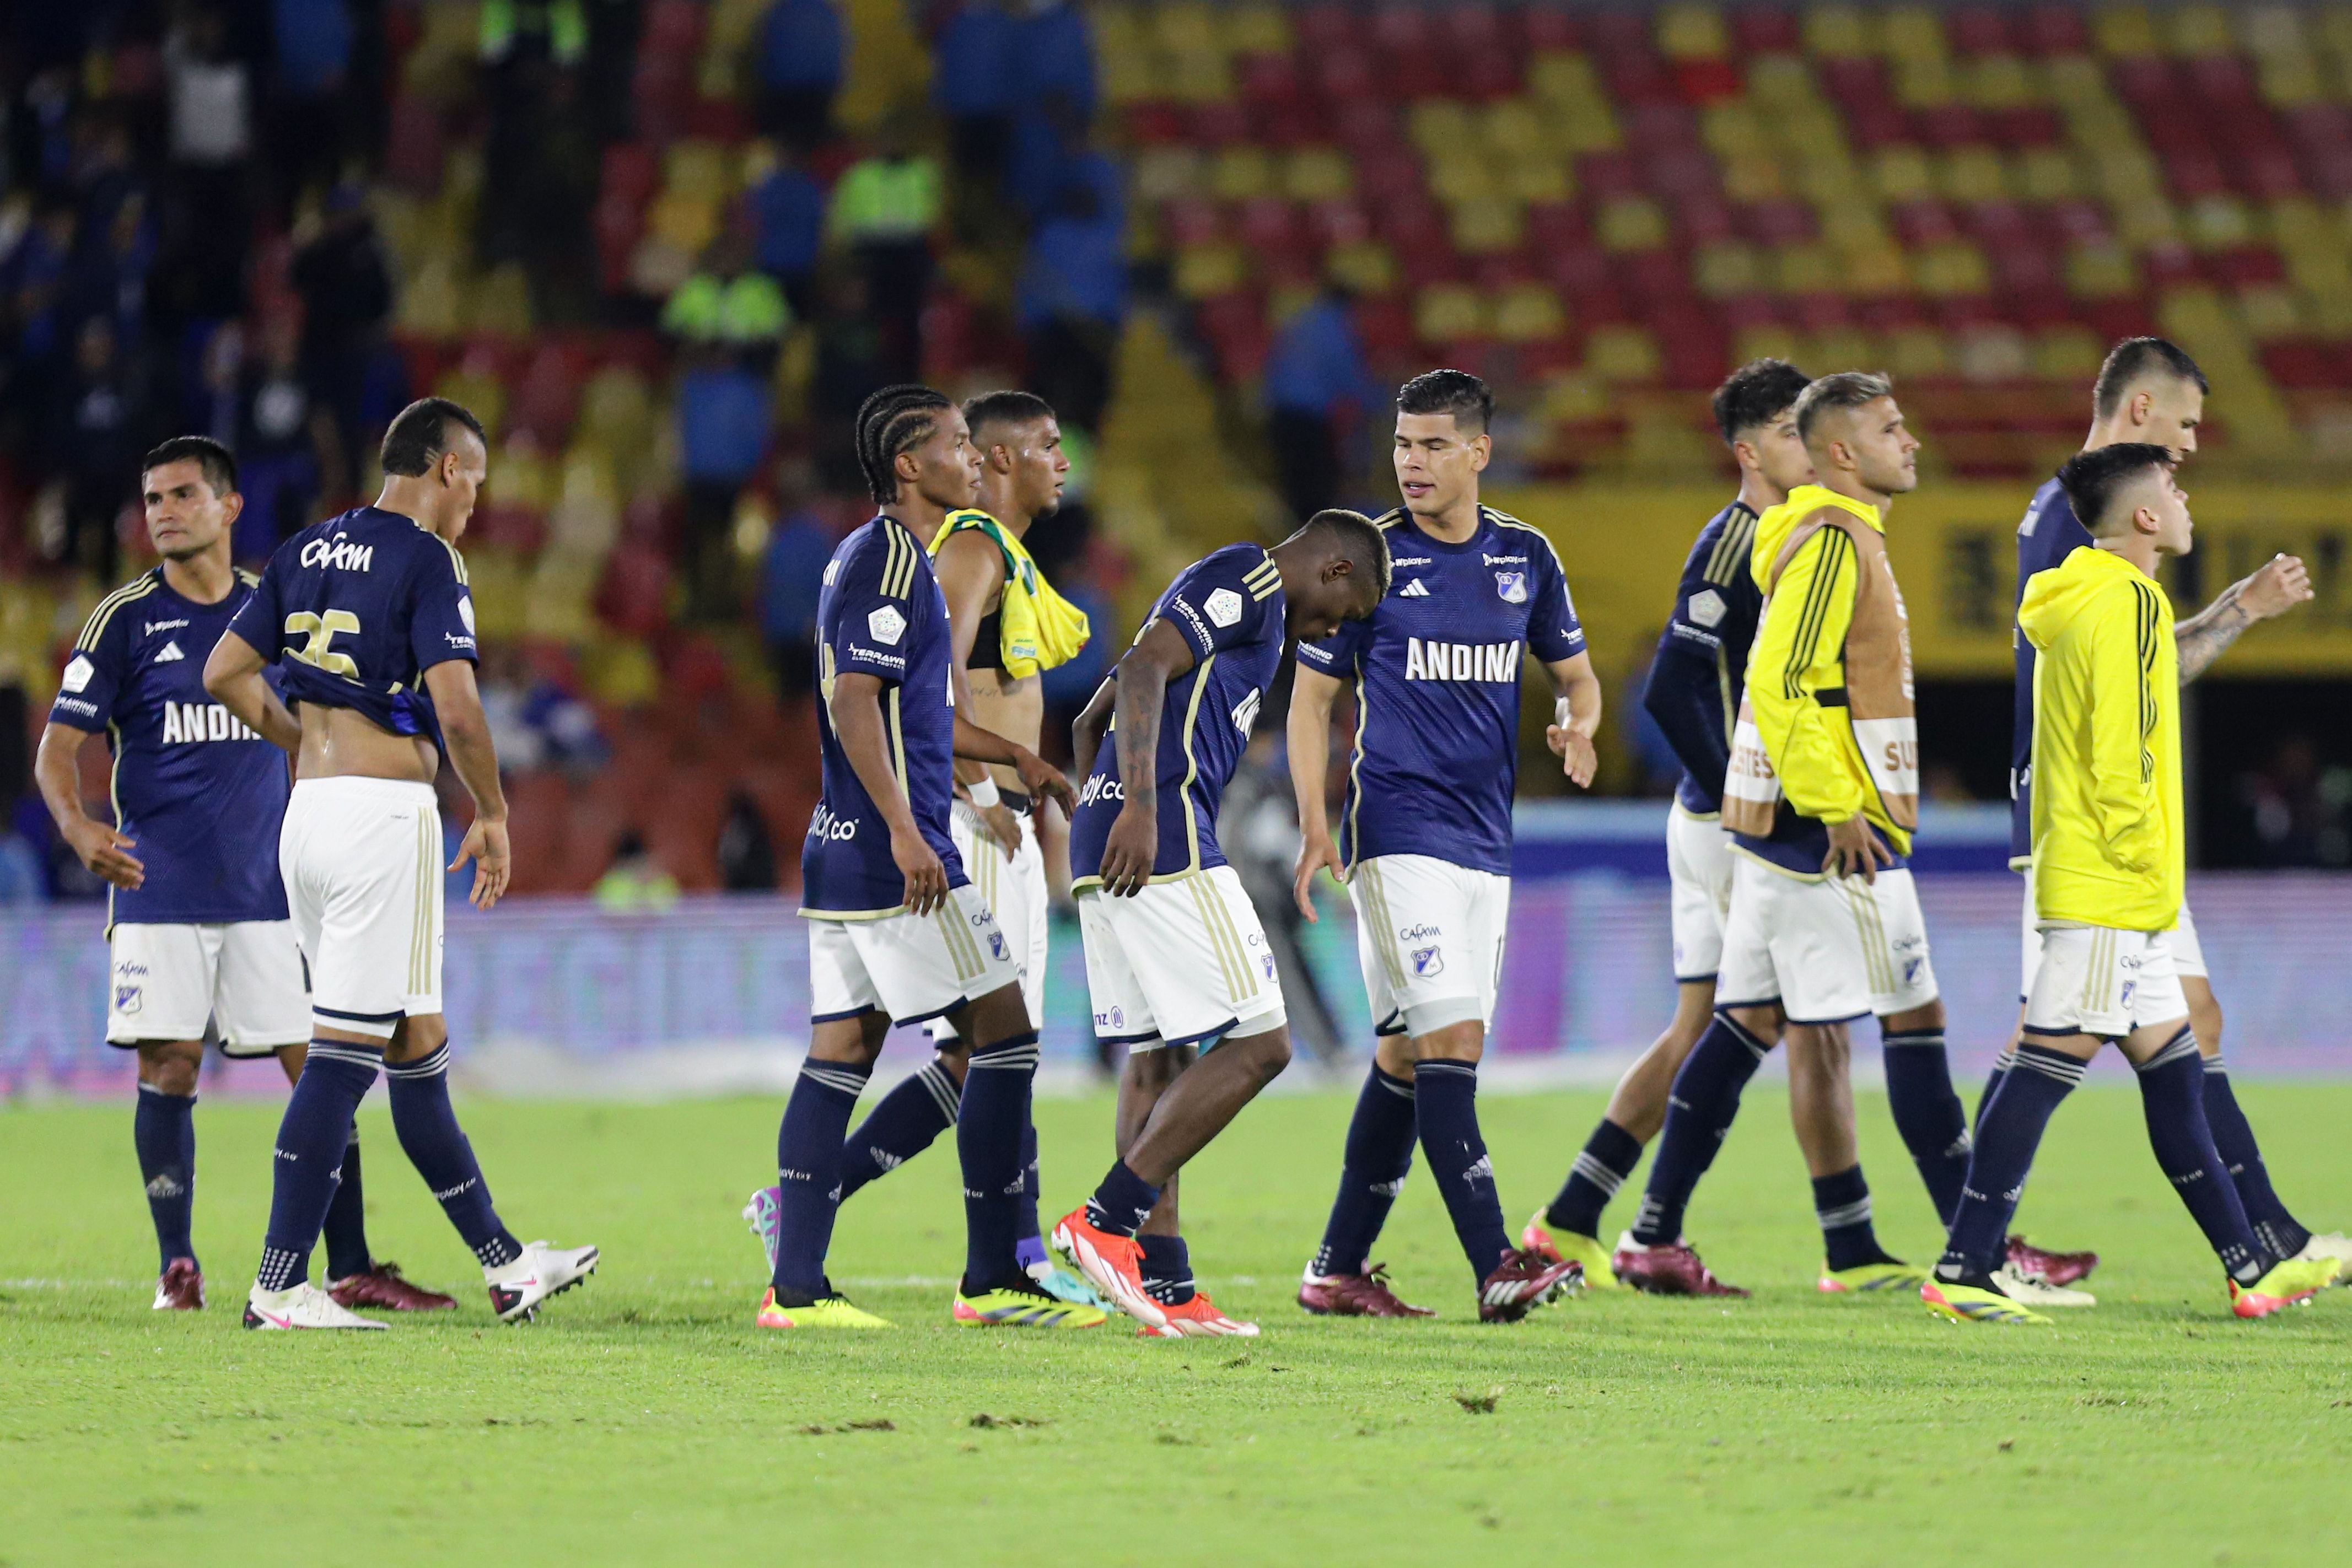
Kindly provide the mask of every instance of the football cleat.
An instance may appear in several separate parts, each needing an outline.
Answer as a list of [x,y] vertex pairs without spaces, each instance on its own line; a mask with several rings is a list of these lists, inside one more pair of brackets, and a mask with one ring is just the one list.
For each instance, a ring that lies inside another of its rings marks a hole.
[[1082,1277],[1050,1259],[1026,1267],[1025,1271],[1040,1290],[1062,1301],[1108,1311],[1116,1309]]
[[2002,1292],[1996,1275],[1986,1287],[1970,1286],[1930,1277],[1920,1288],[1920,1298],[1930,1311],[1955,1322],[1967,1322],[2011,1324],[2048,1324],[2051,1320]]
[[2305,1303],[2336,1280],[2342,1265],[2334,1258],[2307,1259],[2300,1256],[2278,1262],[2251,1287],[2242,1287],[2234,1280],[2229,1281],[2232,1309],[2237,1317],[2247,1319],[2263,1318],[2292,1305]]
[[599,1260],[599,1249],[593,1246],[559,1249],[541,1239],[527,1244],[519,1257],[500,1268],[483,1270],[494,1312],[502,1322],[518,1322],[535,1318],[539,1305],[548,1298],[574,1287],[594,1272]]
[[2018,1302],[2038,1309],[2079,1309],[2095,1307],[2098,1301],[2091,1292],[2051,1284],[2041,1278],[2019,1273],[2013,1265],[2005,1264],[1994,1272],[1993,1277],[2001,1292]]
[[2023,1236],[2014,1235],[2006,1238],[2006,1261],[2020,1276],[2040,1279],[2055,1287],[2069,1286],[2086,1277],[2097,1267],[2099,1256],[2095,1251],[2055,1252],[2030,1245]]
[[1608,1249],[1595,1237],[1548,1228],[1546,1213],[1539,1210],[1521,1230],[1520,1248],[1550,1261],[1575,1261],[1582,1267],[1586,1289],[1605,1290],[1621,1288],[1613,1272]]
[[385,1330],[388,1324],[357,1315],[340,1305],[324,1291],[306,1281],[283,1291],[266,1291],[257,1284],[249,1292],[242,1323],[247,1330]]
[[366,1307],[396,1312],[425,1312],[455,1309],[458,1303],[453,1296],[429,1291],[405,1281],[397,1263],[378,1260],[365,1272],[328,1281],[327,1291],[341,1305],[352,1309]]
[[952,1320],[961,1326],[1002,1326],[1051,1329],[1079,1329],[1101,1327],[1108,1317],[1099,1307],[1066,1301],[1026,1279],[1021,1284],[989,1291],[967,1292],[960,1283],[952,1304]]
[[755,1190],[741,1211],[741,1216],[761,1245],[768,1270],[772,1276],[778,1248],[781,1189],[775,1186]]
[[755,1321],[761,1329],[833,1329],[863,1330],[887,1329],[896,1326],[886,1320],[859,1309],[839,1294],[828,1294],[804,1305],[788,1306],[778,1303],[772,1285],[765,1292]]
[[1254,1337],[1261,1333],[1257,1324],[1233,1319],[1218,1311],[1207,1294],[1196,1288],[1192,1299],[1180,1306],[1158,1303],[1165,1320],[1161,1324],[1139,1323],[1137,1336],[1171,1338],[1233,1336]]
[[2341,1265],[2334,1283],[2341,1286],[2352,1286],[2352,1240],[2340,1232],[2324,1234],[2313,1234],[2295,1257],[2303,1261],[2334,1258]]
[[1581,1286],[1581,1267],[1572,1260],[1549,1260],[1524,1249],[1506,1251],[1496,1268],[1480,1282],[1478,1292],[1479,1318],[1484,1322],[1518,1322],[1535,1308],[1550,1302]]
[[1385,1264],[1373,1263],[1360,1274],[1304,1275],[1297,1298],[1298,1306],[1312,1314],[1386,1318],[1402,1318],[1436,1315],[1434,1311],[1402,1301],[1393,1292],[1388,1281]]
[[1715,1277],[1685,1240],[1648,1246],[1636,1242],[1629,1230],[1621,1236],[1611,1265],[1620,1284],[1649,1293],[1666,1295],[1688,1295],[1745,1299],[1752,1294],[1748,1290],[1723,1282]]
[[1070,1257],[1081,1273],[1118,1310],[1153,1328],[1166,1326],[1169,1311],[1147,1293],[1140,1276],[1141,1247],[1132,1237],[1122,1237],[1091,1226],[1083,1205],[1055,1224],[1051,1238],[1053,1246]]
[[152,1311],[200,1311],[205,1306],[204,1280],[195,1260],[187,1258],[173,1259],[158,1279]]
[[1886,1260],[1836,1270],[1824,1266],[1816,1284],[1821,1293],[1862,1293],[1891,1289],[1916,1290],[1927,1280],[1927,1270],[1894,1260]]

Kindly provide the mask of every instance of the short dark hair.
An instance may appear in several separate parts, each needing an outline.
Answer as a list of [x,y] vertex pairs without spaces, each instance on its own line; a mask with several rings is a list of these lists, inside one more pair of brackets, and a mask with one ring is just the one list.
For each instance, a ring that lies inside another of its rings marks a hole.
[[1495,402],[1490,387],[1479,377],[1460,370],[1438,369],[1418,374],[1402,384],[1395,401],[1398,413],[1421,415],[1452,414],[1460,428],[1481,434],[1491,427]]
[[1793,407],[1811,380],[1790,362],[1775,358],[1759,358],[1733,371],[1717,390],[1712,400],[1712,412],[1727,446],[1738,439],[1741,433],[1766,425]]
[[976,446],[980,444],[980,433],[988,426],[1028,423],[1056,418],[1054,408],[1041,396],[1023,390],[1002,390],[980,394],[965,402],[961,408]]
[[2154,337],[2136,337],[2120,341],[2105,358],[2094,385],[2094,416],[2104,420],[2114,415],[2135,383],[2157,375],[2193,382],[2201,393],[2210,392],[2208,379],[2189,355],[2169,340]]
[[209,436],[185,435],[167,439],[146,453],[142,462],[142,476],[157,467],[179,461],[193,461],[198,464],[204,477],[216,497],[236,493],[238,484],[236,461],[229,448]]
[[1298,532],[1325,535],[1335,552],[1377,583],[1380,597],[1385,597],[1391,582],[1391,559],[1385,535],[1373,521],[1360,513],[1340,508],[1329,508],[1315,513]]
[[2083,527],[2095,535],[2099,534],[2121,491],[2152,469],[2170,470],[2175,460],[2168,447],[2157,444],[2121,443],[2078,453],[2059,468],[2057,477]]
[[1794,403],[1800,436],[1809,443],[1812,429],[1822,417],[1832,412],[1854,409],[1878,398],[1893,396],[1893,381],[1885,374],[1854,371],[1833,373],[1809,382]]
[[867,398],[856,417],[855,438],[858,461],[868,483],[870,497],[878,507],[898,499],[898,483],[895,468],[896,456],[928,441],[936,431],[938,412],[957,406],[948,396],[926,386],[904,384],[881,389]]
[[447,427],[453,421],[488,445],[488,438],[482,423],[470,411],[454,401],[439,397],[427,397],[410,403],[391,421],[381,447],[381,465],[383,474],[418,477],[430,472],[437,461],[450,450],[452,438]]

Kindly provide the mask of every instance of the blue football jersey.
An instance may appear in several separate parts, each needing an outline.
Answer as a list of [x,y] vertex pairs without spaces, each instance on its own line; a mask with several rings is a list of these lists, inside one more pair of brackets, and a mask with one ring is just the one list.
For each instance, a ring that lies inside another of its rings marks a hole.
[[905,877],[891,855],[888,824],[857,777],[834,728],[830,707],[835,679],[850,673],[875,676],[885,684],[881,706],[889,758],[921,833],[944,864],[951,888],[968,882],[950,831],[952,800],[953,680],[948,612],[929,556],[911,530],[884,515],[856,530],[838,547],[825,568],[819,600],[816,637],[823,700],[819,708],[823,792],[803,850],[803,914],[870,918],[898,912],[904,904]]
[[173,591],[159,566],[103,600],[82,628],[49,715],[53,723],[106,736],[114,758],[112,792],[120,824],[147,870],[141,888],[110,890],[110,924],[200,924],[285,920],[289,910],[278,862],[278,840],[290,787],[287,754],[237,720],[205,690],[201,674],[214,645],[254,592],[253,575],[239,570],[229,595],[214,605],[196,604]]
[[462,559],[456,549],[407,516],[367,506],[308,527],[287,539],[273,555],[253,592],[229,627],[271,664],[280,664],[285,701],[355,710],[389,733],[441,740],[437,719],[423,680],[425,670],[454,659],[478,663],[474,612]]
[[[1152,873],[1158,878],[1226,864],[1215,834],[1221,797],[1247,745],[1265,693],[1278,673],[1286,636],[1286,603],[1278,570],[1264,548],[1240,543],[1219,549],[1180,573],[1156,603],[1143,629],[1162,619],[1173,625],[1192,647],[1196,664],[1165,693],[1156,758],[1159,841]],[[1082,789],[1070,832],[1071,863],[1076,888],[1096,885],[1108,833],[1126,800],[1118,777],[1115,726],[1107,731]]]
[[[2063,486],[2053,478],[2036,490],[2018,530],[2016,601],[2020,606],[2030,577],[2058,566],[2076,549],[2092,545],[2092,537],[2077,517]],[[2012,622],[2012,636],[2015,673],[2011,789],[2012,799],[2011,859],[2012,866],[2022,866],[2032,856],[2031,797],[2035,654],[2031,643]]]
[[1353,682],[1360,719],[1339,843],[1347,863],[1393,852],[1421,854],[1501,875],[1509,873],[1520,702],[1519,681],[1526,653],[1549,664],[1582,653],[1587,646],[1557,553],[1540,530],[1482,506],[1478,530],[1469,540],[1454,545],[1430,537],[1401,508],[1380,519],[1391,549],[1392,584],[1371,617],[1297,650],[1302,666]]
[[1679,580],[1674,611],[1662,635],[1654,673],[1669,668],[1668,650],[1681,647],[1704,655],[1715,670],[1705,707],[1722,712],[1720,759],[1712,748],[1703,759],[1679,751],[1686,768],[1675,792],[1685,811],[1705,817],[1719,813],[1723,768],[1727,763],[1730,737],[1743,696],[1748,655],[1760,618],[1764,596],[1750,570],[1757,514],[1737,499],[1710,519],[1697,536]]

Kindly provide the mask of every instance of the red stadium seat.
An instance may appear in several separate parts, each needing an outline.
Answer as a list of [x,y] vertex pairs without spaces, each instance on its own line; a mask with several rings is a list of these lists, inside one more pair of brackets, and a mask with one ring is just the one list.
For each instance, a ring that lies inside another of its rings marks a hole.
[[1189,141],[1197,145],[1218,148],[1249,144],[1255,140],[1250,117],[1246,109],[1237,101],[1222,101],[1193,106],[1189,114]]
[[1420,6],[1391,4],[1372,11],[1368,30],[1374,46],[1393,56],[1430,52],[1442,47],[1438,27],[1433,26],[1431,13]]
[[1306,7],[1297,14],[1295,32],[1303,51],[1311,57],[1355,43],[1362,35],[1363,26],[1360,16],[1349,7],[1338,5],[1321,5]]
[[1214,243],[1226,237],[1227,225],[1224,208],[1213,200],[1203,197],[1176,197],[1163,204],[1161,210],[1165,237],[1173,247],[1183,248]]
[[1314,87],[1327,101],[1341,104],[1382,97],[1391,88],[1384,57],[1360,47],[1351,44],[1334,47],[1311,57],[1310,67]]
[[1800,54],[1803,47],[1801,25],[1795,11],[1779,5],[1742,5],[1731,13],[1730,26],[1736,56],[1744,57],[1770,53]]
[[2340,345],[2307,339],[2292,339],[2263,344],[2259,352],[2264,367],[2282,388],[2295,391],[2352,388],[2352,357],[2347,357]]
[[2046,104],[2021,104],[1977,110],[1987,135],[2000,145],[2015,150],[2053,145],[2065,141],[2064,125],[2056,110]]
[[[1647,102],[1679,102],[1680,87],[1661,58],[1647,44],[1646,39],[1640,47],[1605,54],[1601,62],[1603,76],[1621,107]],[[1646,16],[1640,13],[1625,13],[1641,18],[1646,31]],[[1621,14],[1608,11],[1602,16],[1614,16]]]
[[2026,13],[2023,30],[2023,42],[2026,52],[2040,57],[2090,53],[2092,44],[2085,9],[2078,5],[2060,3],[2038,5]]
[[1926,107],[1916,111],[1912,118],[1919,141],[1931,148],[1947,151],[1988,140],[1975,108],[1957,101]]
[[1732,61],[1717,58],[1676,60],[1672,67],[1673,77],[1681,99],[1688,104],[1706,105],[1740,97],[1745,86],[1738,68]]
[[1958,235],[1958,228],[1948,207],[1931,197],[1901,203],[1892,209],[1891,215],[1895,234],[1906,249],[1920,249],[1946,243]]
[[1946,16],[1947,33],[1956,51],[1971,56],[2004,54],[2016,50],[2017,37],[2011,13],[2000,6],[1989,5],[1965,5],[1953,7]]
[[446,142],[443,131],[440,105],[414,93],[403,93],[394,99],[390,109],[384,159],[385,174],[393,183],[415,194],[428,195],[438,188],[446,160]]
[[1417,340],[1412,308],[1402,296],[1381,296],[1357,299],[1352,310],[1357,334],[1368,355],[1377,360],[1411,352]]
[[1583,154],[1577,159],[1578,181],[1591,201],[1636,196],[1645,193],[1641,172],[1632,155],[1620,150]]
[[1898,106],[1886,100],[1869,99],[1846,107],[1847,127],[1850,140],[1857,149],[1867,151],[1888,145],[1911,141],[1916,134],[1911,117]]
[[1255,106],[1268,107],[1295,103],[1305,96],[1305,88],[1295,57],[1288,55],[1255,55],[1244,57],[1238,64],[1239,88],[1243,99]]
[[1584,48],[1586,42],[1586,34],[1581,16],[1564,7],[1529,6],[1521,15],[1521,26],[1529,54],[1551,51],[1570,51]]
[[652,198],[659,188],[661,177],[659,155],[656,148],[641,142],[614,142],[607,145],[603,152],[600,191],[603,198],[641,206]]
[[1811,204],[1796,198],[1786,197],[1749,204],[1738,211],[1746,233],[1759,244],[1773,246],[1806,243],[1816,237],[1819,229],[1815,213]]
[[1358,243],[1370,237],[1374,229],[1371,219],[1363,203],[1355,197],[1343,197],[1315,204],[1308,211],[1308,228],[1324,247]]
[[651,58],[668,57],[690,61],[701,51],[709,7],[693,0],[653,0],[646,8],[639,50],[642,57]]
[[1737,238],[1740,225],[1729,203],[1713,190],[1695,191],[1678,199],[1672,207],[1678,235],[1685,245],[1696,247]]
[[1539,254],[1573,246],[1588,246],[1592,242],[1581,208],[1573,202],[1531,204],[1526,214],[1526,231],[1528,241]]
[[2207,258],[2206,272],[2219,281],[2233,288],[2284,282],[2287,278],[2284,262],[2276,251],[2266,246],[2237,246],[2216,253]]
[[1293,249],[1307,240],[1299,210],[1294,204],[1281,197],[1268,196],[1250,199],[1240,205],[1234,234],[1246,246],[1260,252]]

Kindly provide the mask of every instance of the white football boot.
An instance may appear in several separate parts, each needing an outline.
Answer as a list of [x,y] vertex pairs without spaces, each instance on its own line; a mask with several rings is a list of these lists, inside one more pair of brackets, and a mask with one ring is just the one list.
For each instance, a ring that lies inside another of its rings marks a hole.
[[247,1330],[385,1330],[387,1323],[358,1315],[336,1302],[326,1291],[306,1281],[283,1291],[267,1291],[257,1285],[250,1290],[242,1322]]
[[2051,1284],[2042,1277],[2021,1274],[2012,1266],[2005,1264],[1991,1276],[2001,1292],[2021,1304],[2036,1309],[2068,1309],[2095,1307],[2098,1302],[2092,1292]]
[[494,1312],[502,1322],[518,1322],[533,1319],[541,1301],[572,1287],[596,1270],[600,1250],[594,1246],[561,1249],[542,1239],[530,1242],[514,1260],[499,1268],[483,1270]]

